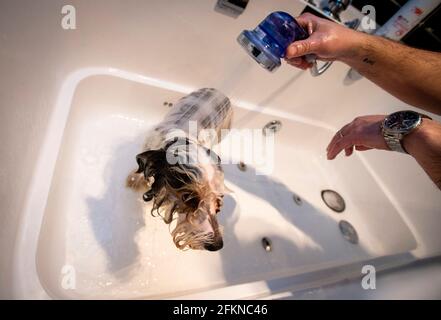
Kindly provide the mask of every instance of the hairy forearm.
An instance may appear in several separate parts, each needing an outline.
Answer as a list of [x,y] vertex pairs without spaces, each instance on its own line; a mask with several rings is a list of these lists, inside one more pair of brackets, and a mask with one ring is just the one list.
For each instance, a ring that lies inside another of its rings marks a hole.
[[376,36],[359,33],[357,41],[358,45],[352,47],[340,60],[357,70],[361,74],[401,100],[409,104],[437,114],[441,114],[441,53],[425,51],[408,47],[397,42],[392,41]]
[[412,155],[429,176],[439,189],[441,189],[441,124],[432,120],[424,119],[421,126],[404,138],[403,142],[404,146],[411,156]]

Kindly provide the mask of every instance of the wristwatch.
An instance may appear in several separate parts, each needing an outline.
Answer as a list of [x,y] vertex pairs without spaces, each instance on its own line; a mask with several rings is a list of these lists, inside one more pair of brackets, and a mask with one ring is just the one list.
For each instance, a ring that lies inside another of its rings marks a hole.
[[409,110],[399,111],[391,114],[386,117],[382,123],[381,126],[383,136],[389,148],[393,151],[397,151],[403,153],[408,153],[405,149],[402,143],[403,138],[414,130],[421,125],[423,117],[424,118],[432,119],[428,116]]

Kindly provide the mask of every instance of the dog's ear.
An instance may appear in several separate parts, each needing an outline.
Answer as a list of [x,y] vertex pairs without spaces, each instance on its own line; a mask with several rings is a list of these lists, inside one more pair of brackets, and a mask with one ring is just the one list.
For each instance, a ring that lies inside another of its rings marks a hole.
[[155,173],[161,169],[166,163],[166,155],[164,149],[160,149],[156,150],[151,150],[141,153],[136,156],[136,160],[138,164],[139,168],[138,167],[137,173],[144,173],[145,178],[147,178],[155,175]]
[[138,171],[137,169],[136,173],[141,173],[145,170],[149,163],[151,158],[151,153],[154,151],[147,151],[136,155],[136,159],[138,166]]

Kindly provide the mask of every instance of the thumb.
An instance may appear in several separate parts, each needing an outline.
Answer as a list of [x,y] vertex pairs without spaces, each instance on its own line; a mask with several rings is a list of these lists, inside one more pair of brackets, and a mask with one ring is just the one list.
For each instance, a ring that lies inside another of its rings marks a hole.
[[309,54],[313,54],[317,46],[314,41],[313,41],[309,39],[304,39],[306,40],[302,40],[296,41],[289,45],[286,51],[286,58],[289,59],[297,57],[300,57]]

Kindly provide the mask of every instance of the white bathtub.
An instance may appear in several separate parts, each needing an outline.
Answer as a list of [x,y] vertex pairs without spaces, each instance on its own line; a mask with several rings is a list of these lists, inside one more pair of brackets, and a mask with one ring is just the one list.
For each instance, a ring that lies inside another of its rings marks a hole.
[[[293,288],[306,288],[361,276],[361,265],[376,263],[379,269],[411,261],[409,252],[418,247],[415,238],[387,194],[387,190],[363,158],[357,154],[349,159],[326,160],[324,149],[335,131],[326,123],[253,105],[244,101],[232,101],[235,108],[233,128],[259,129],[272,120],[282,121],[282,130],[275,135],[275,167],[272,175],[256,175],[252,165],[243,173],[234,163],[224,165],[227,186],[233,191],[227,198],[219,219],[224,228],[224,247],[220,252],[180,251],[173,246],[167,225],[144,210],[140,196],[125,188],[124,181],[128,172],[136,166],[134,157],[139,150],[147,129],[159,122],[168,109],[163,102],[174,102],[193,88],[110,68],[92,68],[77,71],[66,80],[59,97],[57,111],[53,116],[32,183],[14,267],[18,270],[15,286],[16,294],[29,297],[74,298],[145,298],[208,297],[231,297],[232,287],[237,298],[255,297]],[[321,200],[321,190],[334,189],[344,197],[347,206],[343,213],[332,212]],[[341,234],[337,224],[344,219],[357,229],[359,244],[349,243]],[[261,242],[263,237],[270,239],[273,249],[265,252]],[[65,277],[74,273],[74,286],[66,288]],[[300,206],[293,201],[294,194],[303,199]]]

